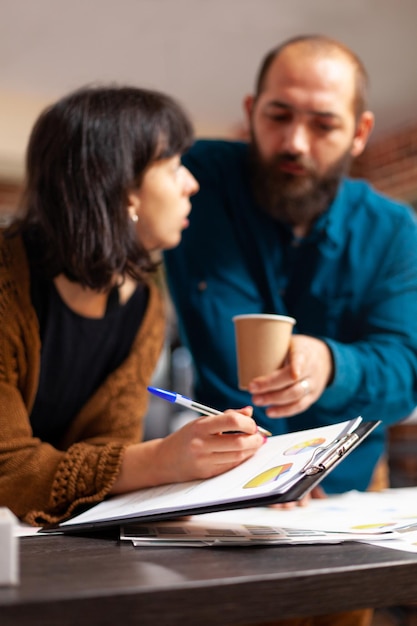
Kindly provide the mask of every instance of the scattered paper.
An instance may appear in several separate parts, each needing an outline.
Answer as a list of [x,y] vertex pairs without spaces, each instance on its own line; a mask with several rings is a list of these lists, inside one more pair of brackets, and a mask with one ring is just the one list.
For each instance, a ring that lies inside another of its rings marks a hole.
[[322,499],[312,500],[304,507],[296,506],[291,509],[268,507],[254,507],[203,514],[166,522],[129,524],[121,528],[121,540],[130,540],[136,546],[154,545],[179,546],[275,545],[339,543],[343,541],[359,541],[391,548],[411,552],[417,552],[417,487],[389,489],[379,492],[351,492]]

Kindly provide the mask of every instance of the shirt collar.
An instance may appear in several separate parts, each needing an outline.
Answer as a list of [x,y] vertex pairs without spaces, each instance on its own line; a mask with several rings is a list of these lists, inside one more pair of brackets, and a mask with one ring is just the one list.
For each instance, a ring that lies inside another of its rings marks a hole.
[[346,230],[346,220],[348,219],[349,205],[347,200],[348,190],[347,191],[348,183],[347,179],[343,178],[340,183],[336,196],[326,212],[321,215],[315,223],[310,233],[309,238],[318,241],[321,249],[325,253],[331,254],[337,251],[343,243]]

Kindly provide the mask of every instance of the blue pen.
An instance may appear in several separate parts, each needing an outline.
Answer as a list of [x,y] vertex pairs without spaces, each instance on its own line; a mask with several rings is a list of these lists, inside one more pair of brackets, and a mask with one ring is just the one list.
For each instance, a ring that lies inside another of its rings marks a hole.
[[[205,415],[218,415],[223,412],[194,401],[187,397],[177,393],[150,386],[149,385],[148,391],[154,395],[167,401],[178,404]],[[268,437],[272,435],[269,431],[259,426],[258,427],[259,433]]]

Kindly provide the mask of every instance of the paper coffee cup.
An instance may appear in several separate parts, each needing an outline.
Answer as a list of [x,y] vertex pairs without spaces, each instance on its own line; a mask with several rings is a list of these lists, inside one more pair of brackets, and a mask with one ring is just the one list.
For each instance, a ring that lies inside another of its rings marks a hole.
[[233,320],[235,328],[239,389],[247,389],[250,381],[256,377],[269,374],[281,367],[287,354],[293,327],[296,322],[294,318],[288,316],[269,314],[247,314],[234,316]]

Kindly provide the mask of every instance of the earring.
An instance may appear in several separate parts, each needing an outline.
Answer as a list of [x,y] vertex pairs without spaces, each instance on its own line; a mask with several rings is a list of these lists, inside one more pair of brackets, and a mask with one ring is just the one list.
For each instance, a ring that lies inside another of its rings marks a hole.
[[131,220],[135,223],[137,223],[139,218],[137,214],[136,213],[132,213],[131,216]]

